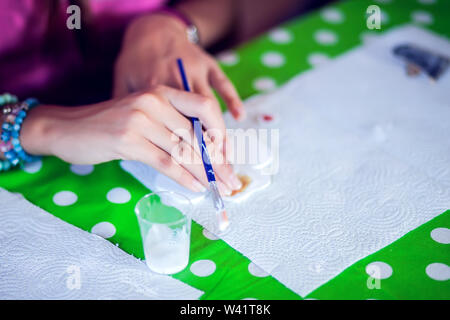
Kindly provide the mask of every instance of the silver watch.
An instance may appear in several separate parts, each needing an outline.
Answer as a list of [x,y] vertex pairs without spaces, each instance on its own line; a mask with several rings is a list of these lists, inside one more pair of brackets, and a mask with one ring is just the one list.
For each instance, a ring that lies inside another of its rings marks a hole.
[[192,24],[191,24],[187,26],[186,33],[188,41],[192,42],[190,43],[198,44],[199,42],[199,35],[198,30],[196,26]]

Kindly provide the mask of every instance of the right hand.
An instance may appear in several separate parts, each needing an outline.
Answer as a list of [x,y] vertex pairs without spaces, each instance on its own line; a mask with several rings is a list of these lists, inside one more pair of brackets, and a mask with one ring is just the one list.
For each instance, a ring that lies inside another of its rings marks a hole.
[[239,189],[241,185],[231,166],[224,160],[226,134],[225,127],[220,109],[213,99],[163,86],[158,86],[149,90],[132,94],[122,98],[82,107],[39,106],[30,111],[23,124],[20,137],[23,148],[31,154],[54,155],[70,163],[79,164],[94,164],[117,159],[136,160],[148,164],[190,190],[197,192],[204,191],[208,183],[201,159],[197,141],[194,137],[192,122],[184,116],[198,117],[206,130],[215,134],[205,136],[213,165],[221,194],[228,195],[234,190]]

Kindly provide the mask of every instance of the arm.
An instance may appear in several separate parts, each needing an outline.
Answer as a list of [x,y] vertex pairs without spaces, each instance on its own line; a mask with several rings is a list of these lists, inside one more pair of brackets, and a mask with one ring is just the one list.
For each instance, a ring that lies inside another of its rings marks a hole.
[[[195,143],[192,125],[185,115],[199,118],[207,129],[218,131],[225,137],[225,127],[219,110],[214,108],[212,100],[198,95],[181,91],[166,87],[158,86],[150,90],[139,92],[120,99],[110,100],[92,105],[76,107],[67,107],[52,105],[41,105],[29,110],[20,130],[20,144],[27,153],[38,155],[54,155],[69,163],[82,164],[95,164],[118,159],[136,160],[146,163],[194,192],[203,191],[208,184],[203,168],[197,143]],[[235,175],[230,165],[224,162],[221,156],[223,141],[218,139],[213,142],[208,140],[207,145],[211,152],[214,169],[217,173],[219,190],[224,194],[231,194],[231,191],[241,187],[239,179]]]
[[175,8],[186,15],[197,27],[199,31],[201,44],[203,47],[207,47],[227,36],[232,31],[236,21],[237,16],[237,2],[234,0],[191,0],[189,1],[181,1]]
[[247,39],[281,22],[285,19],[294,15],[302,8],[308,4],[311,0],[213,0],[192,0],[188,1],[181,1],[175,8],[187,15],[197,27],[199,31],[202,46],[207,47],[222,39],[226,36],[232,34],[239,40]]

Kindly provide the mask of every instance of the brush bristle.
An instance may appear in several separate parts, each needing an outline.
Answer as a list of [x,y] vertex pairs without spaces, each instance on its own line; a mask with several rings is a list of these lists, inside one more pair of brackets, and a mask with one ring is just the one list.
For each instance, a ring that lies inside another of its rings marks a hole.
[[229,221],[227,214],[225,210],[224,210],[220,213],[219,218],[219,230],[222,231],[226,230],[230,224]]

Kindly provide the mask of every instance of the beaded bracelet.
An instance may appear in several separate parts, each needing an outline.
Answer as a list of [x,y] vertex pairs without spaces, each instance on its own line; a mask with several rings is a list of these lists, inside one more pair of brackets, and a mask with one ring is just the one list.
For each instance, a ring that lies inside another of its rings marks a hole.
[[28,154],[22,147],[19,140],[21,127],[24,120],[29,110],[39,104],[36,99],[30,98],[20,103],[18,103],[17,97],[6,93],[7,94],[0,95],[0,107],[2,107],[2,113],[5,119],[1,127],[0,146],[0,152],[3,152],[6,160],[0,160],[0,171],[5,171],[20,164],[23,165],[24,163],[31,162],[40,157],[38,157]]

